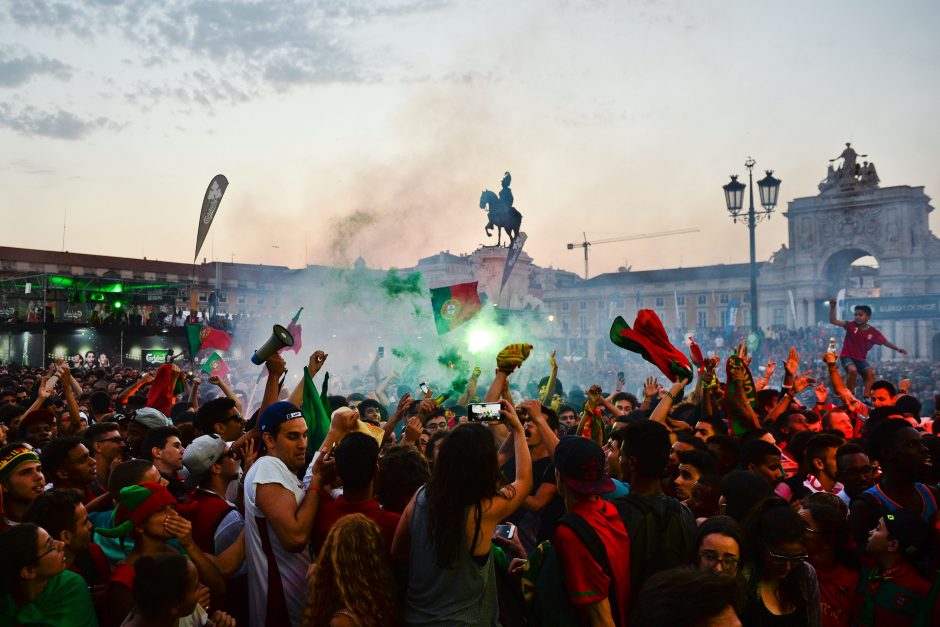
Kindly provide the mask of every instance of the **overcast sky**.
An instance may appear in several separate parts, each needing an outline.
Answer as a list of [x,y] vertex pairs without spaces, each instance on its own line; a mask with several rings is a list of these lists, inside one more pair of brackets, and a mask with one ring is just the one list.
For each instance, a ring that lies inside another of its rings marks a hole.
[[[187,261],[192,259],[199,205],[210,178],[223,172],[231,183],[200,257],[295,266],[310,263],[348,264],[360,253],[372,267],[407,266],[438,251],[469,252],[486,241],[479,201],[483,187],[498,191],[503,171],[512,171],[515,206],[522,212],[527,250],[537,263],[582,272],[582,253],[564,248],[586,231],[589,239],[694,227],[701,233],[594,247],[591,275],[629,264],[636,269],[744,262],[748,256],[746,229],[728,218],[720,188],[750,155],[782,180],[780,210],[791,198],[813,195],[829,161],[849,142],[875,162],[883,185],[924,185],[929,196],[940,191],[940,126],[935,120],[940,93],[940,4],[933,2],[778,2],[549,0],[454,2],[443,0],[356,1],[6,0],[0,4],[0,207],[4,245],[60,250],[67,211],[66,250]],[[758,259],[766,259],[786,238],[786,219],[777,215],[758,229]]]

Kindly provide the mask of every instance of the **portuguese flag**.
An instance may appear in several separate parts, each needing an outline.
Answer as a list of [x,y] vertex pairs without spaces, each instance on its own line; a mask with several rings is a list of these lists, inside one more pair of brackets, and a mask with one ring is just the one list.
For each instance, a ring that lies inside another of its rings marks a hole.
[[211,376],[225,377],[229,373],[229,368],[217,351],[213,353],[203,365],[201,370]]
[[206,325],[192,324],[185,325],[190,354],[193,358],[199,351],[212,348],[222,350],[227,350],[231,347],[232,339],[230,335],[220,330],[212,328]]
[[472,282],[431,289],[431,303],[438,335],[442,335],[449,332],[466,322],[479,312],[481,308],[481,303],[477,290],[478,282]]
[[610,332],[610,338],[613,343],[621,348],[641,355],[645,360],[654,365],[671,381],[676,382],[681,379],[693,380],[692,371],[689,359],[671,344],[662,323],[654,311],[647,309],[640,309],[632,329],[620,315],[614,320]]

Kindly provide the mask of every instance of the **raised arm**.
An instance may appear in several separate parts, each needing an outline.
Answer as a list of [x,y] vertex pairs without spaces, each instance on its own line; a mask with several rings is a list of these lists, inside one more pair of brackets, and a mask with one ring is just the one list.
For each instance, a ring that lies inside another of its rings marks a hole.
[[836,318],[836,313],[837,299],[829,299],[829,323],[842,328],[845,328],[845,322]]
[[72,386],[74,380],[67,365],[63,364],[59,367],[59,372],[66,401],[67,409],[70,417],[68,433],[73,434],[79,430],[80,417],[78,405]]
[[261,406],[259,409],[259,415],[263,412],[266,407],[277,401],[280,389],[279,382],[280,377],[286,372],[286,362],[279,354],[275,353],[266,360],[266,367],[268,371],[268,376],[265,384],[265,388]]
[[229,384],[225,380],[220,377],[213,375],[208,378],[208,381],[222,390],[225,397],[229,398],[235,401],[236,407],[240,413],[244,413],[245,409],[242,406],[240,399],[234,392]]
[[557,381],[557,372],[558,368],[556,358],[556,351],[553,350],[549,359],[551,368],[548,382],[545,390],[542,394],[540,399],[543,404],[548,404],[554,395]]
[[791,402],[796,395],[811,386],[815,384],[816,380],[811,377],[813,371],[809,370],[802,375],[794,378],[792,386],[782,394],[776,405],[769,411],[764,422],[773,422],[787,410]]

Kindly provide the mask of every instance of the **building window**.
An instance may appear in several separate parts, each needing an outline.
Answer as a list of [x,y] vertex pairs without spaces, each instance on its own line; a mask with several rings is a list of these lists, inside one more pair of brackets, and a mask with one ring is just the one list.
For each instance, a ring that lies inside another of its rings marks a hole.
[[697,328],[708,328],[708,311],[704,309],[698,309],[697,312]]
[[722,309],[718,312],[719,316],[719,326],[723,327],[727,326],[728,322],[728,309]]
[[686,311],[680,309],[679,314],[678,327],[681,329],[685,329],[687,326]]
[[655,312],[657,316],[662,321],[666,320],[665,319],[665,312],[661,310],[655,310]]
[[746,303],[750,303],[750,293],[748,292],[746,292],[743,297],[743,302]]
[[217,294],[218,300],[218,302],[222,303],[226,303],[227,301],[227,294],[224,292],[220,292]]
[[237,296],[237,304],[240,305],[245,305],[247,304],[247,300],[245,295],[241,295]]
[[583,311],[587,309],[587,303],[586,301],[582,301],[580,302],[579,303],[579,310]]
[[721,294],[719,298],[720,305],[721,304],[728,304],[729,302],[729,295],[727,294]]
[[587,318],[583,315],[579,317],[579,331],[582,335],[586,335],[588,331]]
[[676,296],[676,301],[677,305],[682,306],[686,305],[686,300],[684,295],[680,295]]
[[773,310],[773,327],[781,327],[785,326],[785,309],[781,307],[774,307]]
[[703,295],[698,295],[697,300],[697,304],[700,305],[707,305],[707,295],[701,294]]
[[562,305],[562,311],[568,311],[569,309],[569,303],[567,302],[563,302]]
[[658,307],[663,307],[665,303],[664,301],[664,297],[660,296],[656,297],[655,298],[655,306]]
[[751,313],[749,308],[741,308],[741,312],[743,323],[743,325],[749,327],[751,323]]
[[208,295],[204,292],[199,292],[198,297],[198,302],[207,302],[208,298]]
[[638,308],[642,308],[645,306],[644,299],[641,297],[637,297],[637,306]]
[[257,306],[261,306],[264,305],[265,301],[264,297],[260,296],[256,298],[256,304]]

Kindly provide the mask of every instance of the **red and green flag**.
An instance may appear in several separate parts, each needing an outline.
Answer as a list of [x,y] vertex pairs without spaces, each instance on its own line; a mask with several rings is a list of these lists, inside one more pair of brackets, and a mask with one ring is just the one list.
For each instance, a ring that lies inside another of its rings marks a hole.
[[610,332],[610,338],[613,343],[626,350],[640,354],[645,360],[659,368],[668,379],[675,382],[681,379],[692,380],[692,371],[689,359],[670,342],[661,321],[653,310],[640,309],[632,329],[620,315],[614,320]]
[[232,340],[231,336],[223,331],[212,328],[206,325],[192,324],[185,325],[191,358],[195,356],[200,350],[210,349],[227,350],[231,347]]
[[478,292],[478,282],[470,282],[430,290],[432,307],[436,327],[438,334],[442,335],[451,331],[469,320],[481,310],[481,304]]
[[214,352],[203,365],[201,370],[211,376],[217,376],[221,378],[225,377],[229,373],[229,368],[218,352]]

